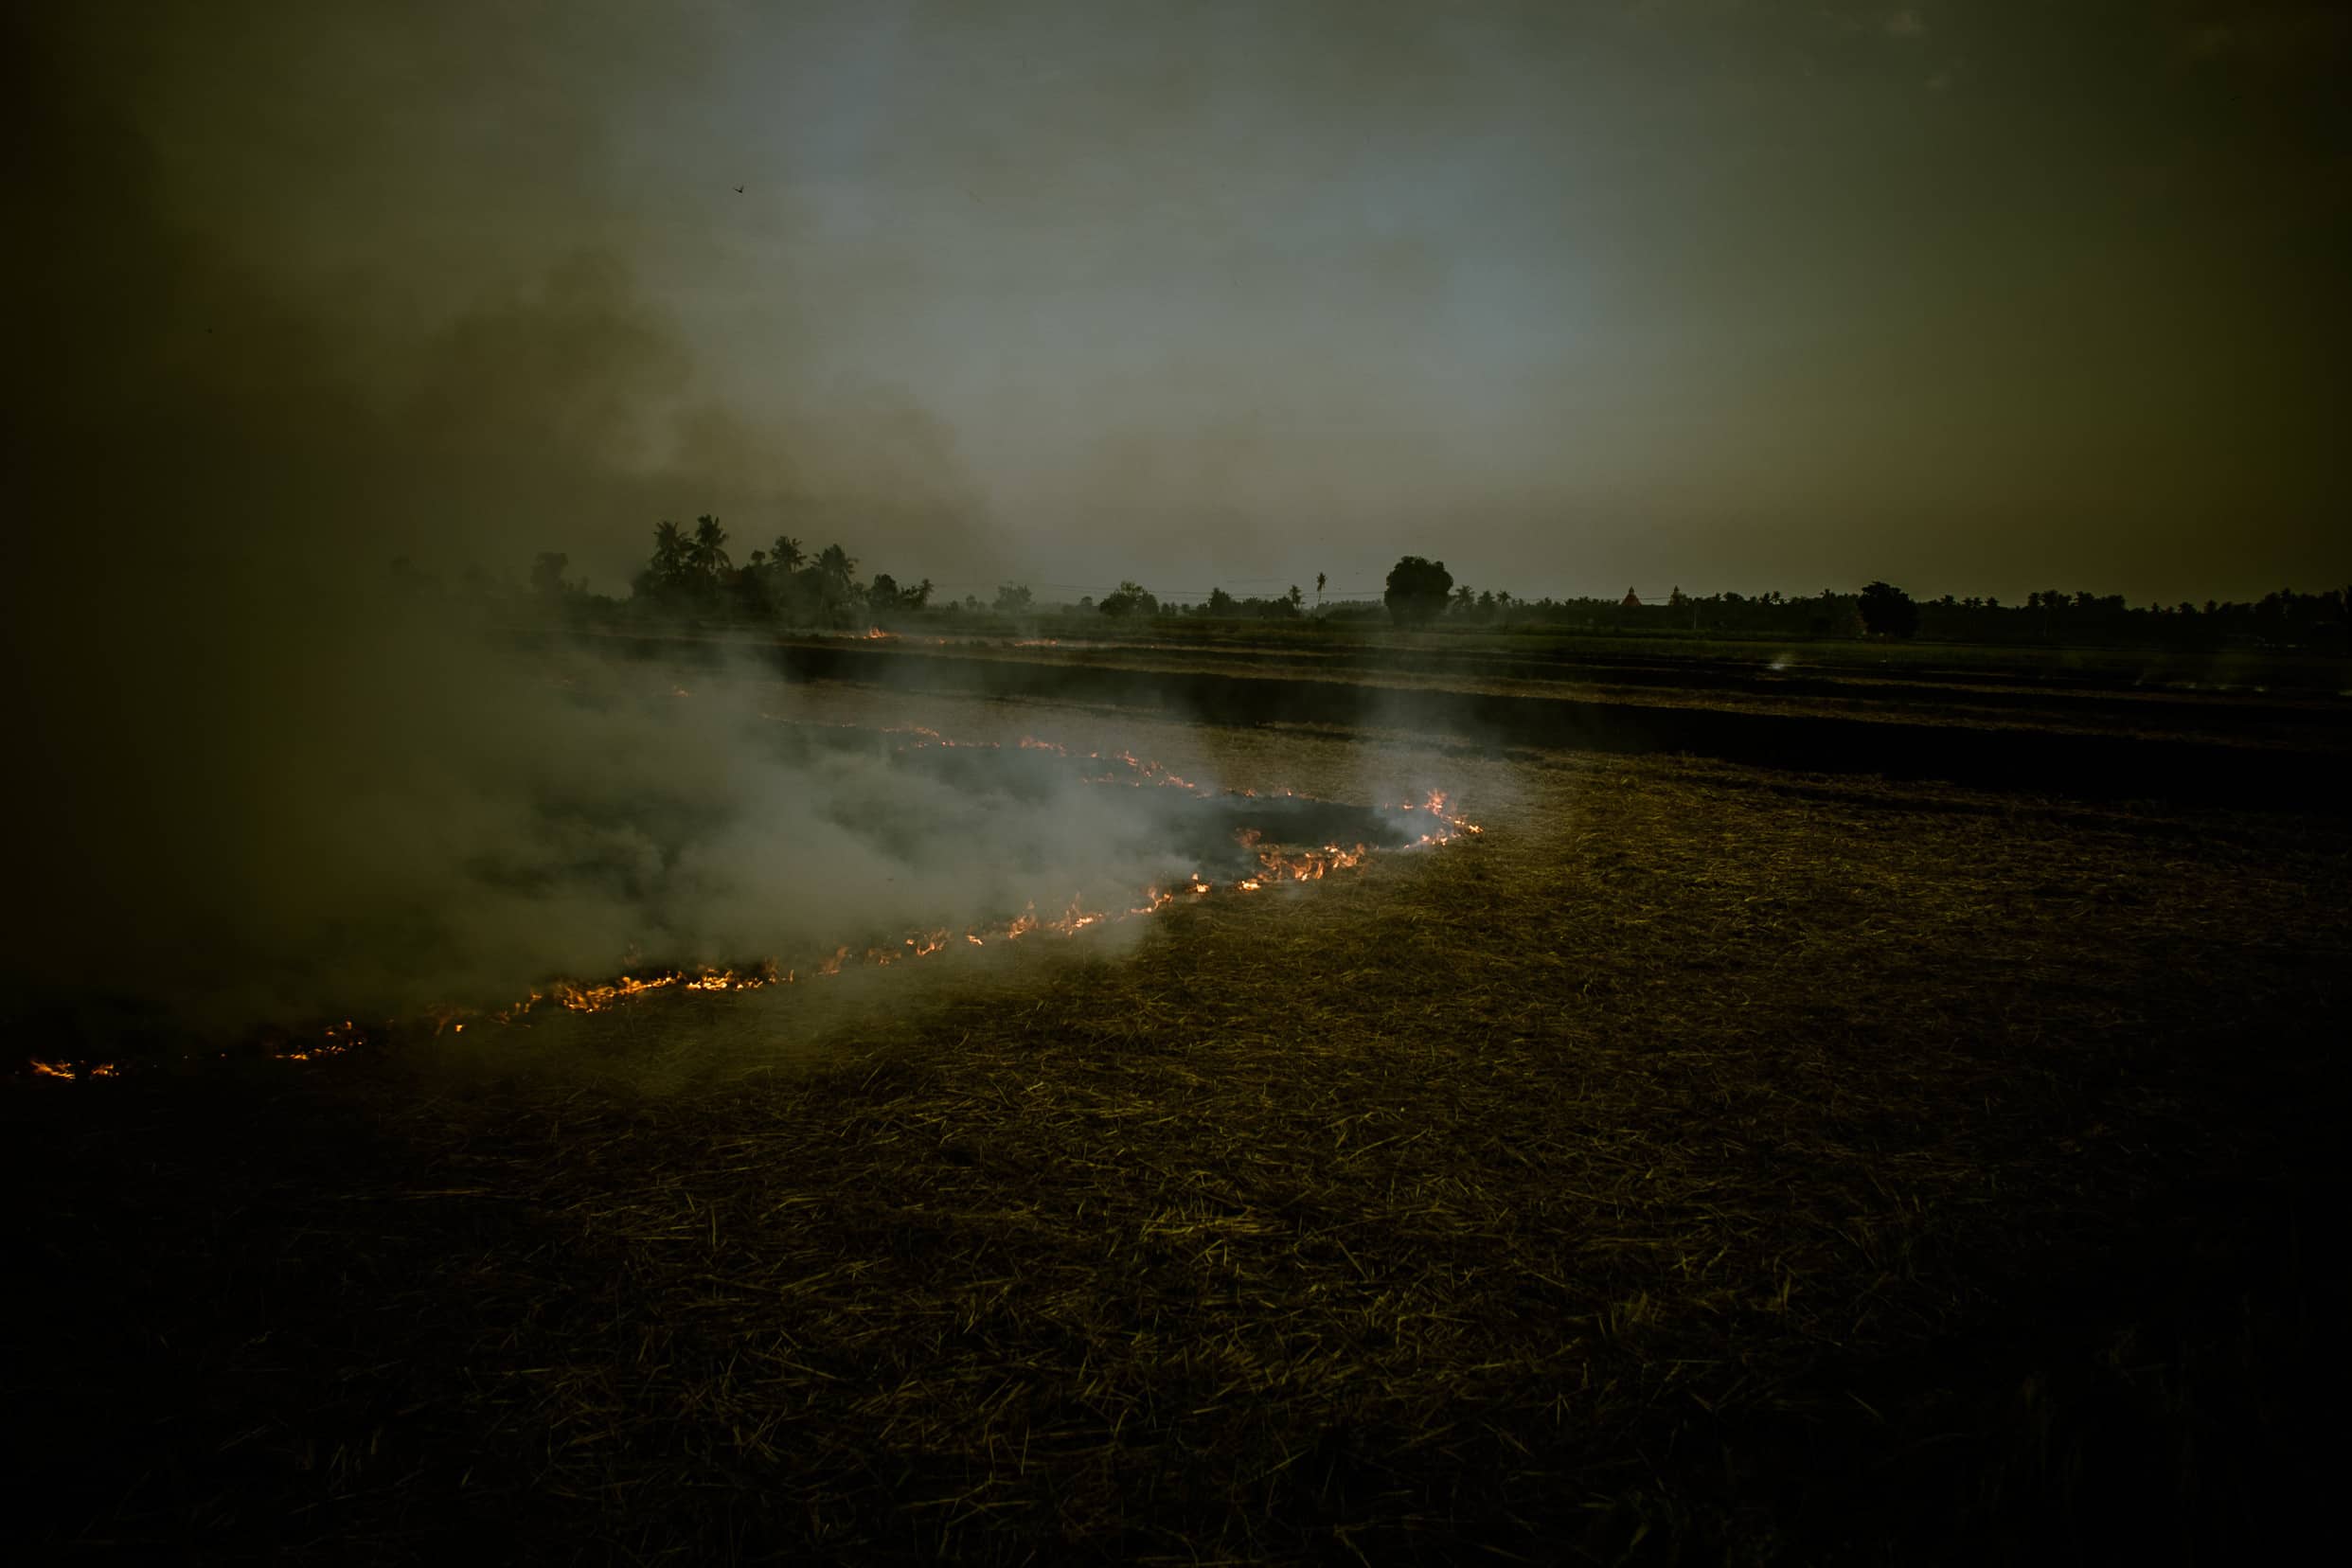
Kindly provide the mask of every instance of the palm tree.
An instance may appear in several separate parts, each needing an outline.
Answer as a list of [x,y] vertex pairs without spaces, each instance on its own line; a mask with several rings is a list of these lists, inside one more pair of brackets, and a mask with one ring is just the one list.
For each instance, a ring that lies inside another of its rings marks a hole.
[[854,577],[857,562],[836,543],[817,554],[812,572],[816,579],[814,597],[828,622],[836,625],[846,624],[863,596]]
[[705,514],[698,518],[696,531],[688,553],[690,566],[699,576],[716,581],[731,568],[732,562],[723,546],[727,536],[718,518]]
[[778,535],[769,552],[770,559],[779,570],[789,573],[798,570],[807,560],[801,542],[788,535]]
[[659,523],[655,530],[655,545],[651,562],[651,576],[657,584],[665,587],[673,586],[682,580],[687,569],[688,546],[682,529],[676,523],[665,520]]

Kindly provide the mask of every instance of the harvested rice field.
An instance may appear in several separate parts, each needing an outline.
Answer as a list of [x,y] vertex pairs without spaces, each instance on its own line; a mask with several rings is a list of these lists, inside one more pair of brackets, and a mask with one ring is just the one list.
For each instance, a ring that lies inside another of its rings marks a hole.
[[572,1561],[1717,1561],[2257,1560],[2280,1551],[2323,1498],[2316,1331],[2337,1307],[2313,1189],[2352,961],[2352,827],[2325,819],[2111,803],[1297,726],[1195,727],[1139,713],[816,686],[796,687],[797,719],[1124,749],[1221,786],[1370,803],[1434,788],[1482,831],[1247,896],[1204,896],[1101,930],[737,993],[676,989],[295,1062],[259,1058],[5,1085],[14,1266],[45,1281],[9,1374],[17,1534],[45,1556],[393,1562],[455,1556]]

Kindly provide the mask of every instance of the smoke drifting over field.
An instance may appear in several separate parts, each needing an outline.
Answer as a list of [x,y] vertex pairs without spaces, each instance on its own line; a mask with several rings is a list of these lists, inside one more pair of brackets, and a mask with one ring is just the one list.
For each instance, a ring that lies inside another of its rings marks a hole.
[[[116,986],[216,1022],[314,1007],[365,1007],[617,959],[640,942],[738,951],[778,935],[818,885],[834,918],[855,922],[1004,891],[1001,861],[940,855],[929,886],[838,820],[850,800],[905,821],[944,806],[846,760],[795,768],[749,745],[740,704],[562,704],[532,671],[395,591],[390,561],[514,573],[532,550],[737,502],[795,505],[802,528],[854,506],[860,549],[877,559],[919,534],[926,561],[953,561],[976,508],[920,412],[885,391],[849,387],[811,427],[753,431],[706,393],[676,324],[638,292],[627,223],[583,221],[615,153],[601,131],[599,84],[621,96],[700,46],[652,17],[567,15],[552,32],[485,9],[226,7],[9,11],[8,178],[24,223],[6,266],[21,347],[6,397],[11,551],[4,630],[14,757],[6,790],[16,844],[6,944],[13,1005]],[[1017,857],[1035,847],[1015,821],[995,840]],[[648,837],[664,814],[697,830]],[[1085,816],[1056,805],[1084,846]]]
[[0,1014],[50,1018],[61,1000],[210,1027],[504,1001],[549,974],[602,979],[635,965],[754,960],[1063,908],[1075,895],[1109,911],[1195,867],[1202,824],[1051,770],[953,779],[873,739],[813,747],[792,739],[788,695],[752,670],[694,680],[691,696],[597,660],[522,656],[391,569],[397,557],[453,579],[471,562],[511,577],[535,550],[648,531],[653,518],[720,509],[747,542],[768,524],[823,540],[830,524],[878,567],[918,543],[924,571],[971,561],[986,519],[935,420],[887,387],[826,385],[796,419],[754,423],[714,397],[679,325],[642,292],[630,224],[582,223],[618,154],[595,116],[602,88],[620,103],[645,73],[689,71],[697,44],[623,17],[565,17],[566,46],[482,16],[241,5],[187,16],[165,8],[69,18],[12,13],[10,182],[46,226],[7,262],[29,351],[7,396],[14,545],[4,630],[16,763],[4,774],[16,837]]
[[[837,944],[895,946],[913,928],[993,929],[1031,906],[1052,917],[1079,896],[1092,911],[1125,910],[1148,884],[1168,885],[1195,863],[1141,791],[1091,785],[1072,767],[952,774],[909,758],[904,736],[791,724],[788,688],[713,675],[688,690],[598,661],[533,665],[483,652],[423,668],[447,680],[420,697],[389,684],[302,742],[286,734],[264,734],[266,766],[242,775],[227,765],[187,807],[121,824],[112,855],[92,857],[134,918],[129,935],[100,908],[78,910],[22,1000],[40,1000],[64,976],[105,997],[160,1002],[183,1021],[224,1027],[346,1013],[376,1019],[441,1004],[493,1007],[555,975],[592,979],[670,965],[769,959],[804,966]],[[417,622],[407,652],[422,661],[429,640],[463,634]]]

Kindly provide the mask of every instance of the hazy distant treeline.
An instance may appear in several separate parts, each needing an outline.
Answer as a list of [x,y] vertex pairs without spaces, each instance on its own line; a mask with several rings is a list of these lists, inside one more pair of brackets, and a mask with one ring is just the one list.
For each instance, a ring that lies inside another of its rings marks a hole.
[[1506,593],[1456,590],[1442,621],[1469,625],[1520,625],[1613,632],[1692,632],[1784,637],[1854,637],[1875,633],[1942,641],[2201,647],[2237,642],[2333,650],[2347,649],[2347,589],[2313,594],[2280,589],[2256,601],[2129,605],[2123,596],[2046,590],[2011,603],[1989,597],[1918,598],[1891,587],[1877,604],[1862,593],[1688,595],[1676,590],[1661,602],[1638,602],[1633,598],[1519,599]]
[[[1958,642],[2202,647],[2240,644],[2326,651],[2352,650],[2352,590],[2274,591],[2256,601],[2131,605],[2121,596],[2045,589],[2008,603],[1994,597],[1920,598],[1883,581],[1856,592],[1688,595],[1677,587],[1663,597],[1529,597],[1456,583],[1441,563],[1407,556],[1391,574],[1384,598],[1324,599],[1324,578],[1276,596],[1238,597],[1219,587],[1199,602],[1165,599],[1131,579],[1097,598],[1042,602],[1026,585],[1006,582],[989,596],[941,597],[928,577],[907,583],[884,572],[860,577],[861,562],[838,543],[811,551],[794,536],[781,535],[736,561],[722,523],[705,514],[691,528],[667,520],[655,526],[652,550],[623,597],[598,593],[569,577],[569,557],[553,551],[537,556],[525,588],[472,571],[457,585],[462,596],[498,608],[556,614],[576,624],[608,628],[682,621],[831,630],[976,619],[1022,622],[1280,622],[1628,633],[1691,633],[1803,639],[1886,636]],[[393,571],[412,586],[445,592],[446,585],[400,561]]]

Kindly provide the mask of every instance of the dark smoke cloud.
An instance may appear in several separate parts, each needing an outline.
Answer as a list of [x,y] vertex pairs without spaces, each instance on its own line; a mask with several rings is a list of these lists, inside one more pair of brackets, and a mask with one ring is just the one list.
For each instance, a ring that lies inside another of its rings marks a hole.
[[[546,676],[397,591],[389,561],[518,575],[532,550],[646,536],[654,518],[718,509],[739,530],[871,521],[850,543],[871,560],[903,531],[950,555],[975,517],[948,445],[918,407],[877,391],[837,401],[809,431],[757,427],[710,397],[676,323],[639,290],[627,214],[599,214],[597,194],[612,155],[596,109],[689,70],[699,45],[640,10],[229,6],[9,10],[9,297],[20,337],[9,379],[6,666],[16,758],[5,772],[16,846],[6,943],[14,1007],[95,985],[130,989],[217,1025],[325,1007],[388,1006],[615,962],[643,945],[739,954],[789,937],[789,869],[885,887],[890,847],[829,826],[843,800],[904,787],[793,770],[749,739],[747,705],[712,698],[683,713],[555,702]],[[842,899],[854,921],[914,914],[927,900],[901,881],[895,899]],[[973,896],[1004,896],[1018,858],[952,867]],[[646,840],[642,811],[693,818],[698,832]]]

